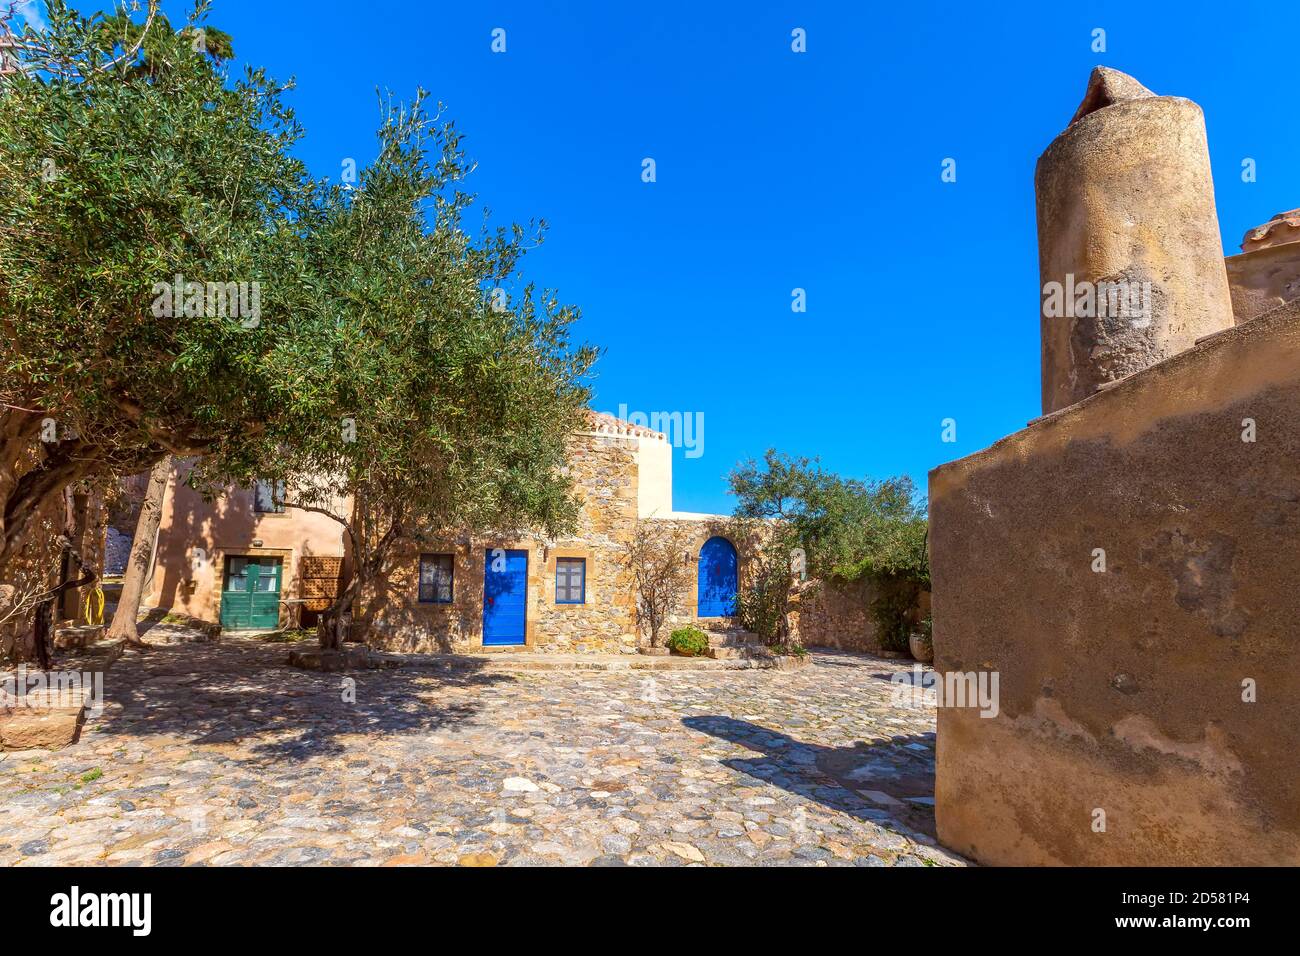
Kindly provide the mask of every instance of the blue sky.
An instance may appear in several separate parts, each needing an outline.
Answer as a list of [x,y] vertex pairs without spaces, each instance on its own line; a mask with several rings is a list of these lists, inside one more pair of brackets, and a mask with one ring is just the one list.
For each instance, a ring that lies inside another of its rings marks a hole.
[[[787,2],[479,3],[217,0],[210,22],[232,34],[239,59],[299,83],[291,98],[309,133],[301,152],[316,174],[336,176],[345,157],[365,162],[375,154],[376,87],[407,97],[420,85],[446,104],[479,167],[468,184],[498,220],[544,218],[551,224],[546,244],[526,259],[527,274],[583,309],[579,335],[606,349],[594,380],[596,409],[703,413],[703,455],[674,450],[675,505],[679,510],[730,511],[724,476],[736,462],[772,448],[812,456],[845,475],[869,478],[907,473],[924,489],[928,469],[987,446],[1039,414],[1038,287],[1033,181],[1035,159],[1072,116],[1095,64],[1125,70],[1158,93],[1190,97],[1205,109],[1225,251],[1234,254],[1246,229],[1300,203],[1300,129],[1294,121],[1294,65],[1281,46],[1300,26],[1300,7],[1293,3],[1110,3],[902,4]],[[806,30],[807,53],[791,52],[791,30]],[[790,311],[794,288],[806,289],[807,312]],[[957,442],[940,441],[944,418],[957,421]],[[957,182],[941,182],[941,163],[957,160]],[[1257,182],[1242,183],[1241,162],[1256,160]],[[493,29],[506,30],[506,53],[491,52]],[[656,160],[656,183],[640,179],[645,157]],[[1106,53],[1092,52],[1094,28],[1106,30]],[[164,5],[177,20],[190,4]]]

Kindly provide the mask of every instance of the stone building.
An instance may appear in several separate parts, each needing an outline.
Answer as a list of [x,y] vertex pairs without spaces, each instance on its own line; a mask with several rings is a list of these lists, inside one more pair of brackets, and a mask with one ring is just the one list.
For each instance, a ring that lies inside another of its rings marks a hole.
[[[936,817],[942,843],[979,861],[998,865],[1089,864],[1103,865],[1300,864],[1300,794],[1295,786],[1300,739],[1300,642],[1300,548],[1300,221],[1290,212],[1249,233],[1241,255],[1222,259],[1201,110],[1185,99],[1157,97],[1126,76],[1101,69],[1070,126],[1044,152],[1037,172],[1043,292],[1043,417],[984,451],[933,469],[929,483],[935,665],[945,686],[997,674],[1000,700],[995,713],[978,711],[950,695],[938,711]],[[1048,314],[1049,286],[1122,280],[1151,283],[1150,308],[1130,315],[1097,314],[1104,297],[1072,313]]]
[[1241,243],[1242,253],[1225,260],[1235,322],[1241,324],[1277,307],[1300,297],[1300,208],[1276,215],[1266,223],[1248,232]]
[[[743,545],[729,540],[726,517],[672,511],[672,447],[664,434],[592,411],[587,429],[570,438],[568,466],[581,507],[575,534],[555,540],[533,535],[505,539],[458,536],[438,541],[402,542],[375,590],[362,596],[361,613],[372,622],[367,640],[376,648],[415,652],[460,652],[492,648],[605,653],[635,650],[640,640],[633,589],[619,558],[639,522],[671,523],[687,531],[682,560],[695,568],[692,588],[672,622],[698,621],[727,628],[743,571]],[[166,491],[156,556],[145,601],[234,629],[272,628],[296,621],[307,623],[327,606],[348,566],[342,527],[326,517],[279,504],[273,488],[230,489],[211,504],[183,484],[183,464],[176,469]]]

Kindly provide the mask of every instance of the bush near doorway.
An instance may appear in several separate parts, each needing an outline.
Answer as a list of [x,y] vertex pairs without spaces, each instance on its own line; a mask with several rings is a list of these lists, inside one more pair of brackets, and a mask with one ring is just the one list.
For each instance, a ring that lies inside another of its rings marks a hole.
[[883,580],[885,591],[871,603],[869,608],[877,629],[877,637],[883,650],[893,652],[908,652],[909,640],[912,629],[912,615],[917,602],[918,588],[914,581],[905,578]]
[[668,646],[675,653],[685,656],[701,656],[707,653],[709,645],[707,634],[695,627],[690,626],[674,630],[669,637]]

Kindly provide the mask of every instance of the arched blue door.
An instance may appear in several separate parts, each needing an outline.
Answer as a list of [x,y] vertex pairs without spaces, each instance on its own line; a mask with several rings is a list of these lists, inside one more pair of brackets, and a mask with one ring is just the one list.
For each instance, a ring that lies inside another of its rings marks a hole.
[[709,539],[701,548],[698,565],[698,603],[697,616],[702,618],[711,617],[732,616],[735,612],[735,601],[737,590],[737,554],[733,545],[724,538],[715,536]]

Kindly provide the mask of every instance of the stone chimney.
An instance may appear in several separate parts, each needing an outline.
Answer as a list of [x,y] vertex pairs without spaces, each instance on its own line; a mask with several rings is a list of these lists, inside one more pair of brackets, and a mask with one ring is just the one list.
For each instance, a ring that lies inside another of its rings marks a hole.
[[1098,388],[1191,347],[1197,339],[1233,325],[1232,307],[1217,218],[1202,109],[1188,99],[1156,95],[1128,75],[1100,66],[1092,72],[1084,99],[1070,123],[1038,159],[1035,177],[1041,282],[1042,403],[1044,415],[1089,397]]
[[1227,258],[1226,265],[1236,324],[1242,324],[1270,310],[1300,297],[1300,208],[1275,215],[1266,223],[1247,232],[1241,245],[1242,254]]

